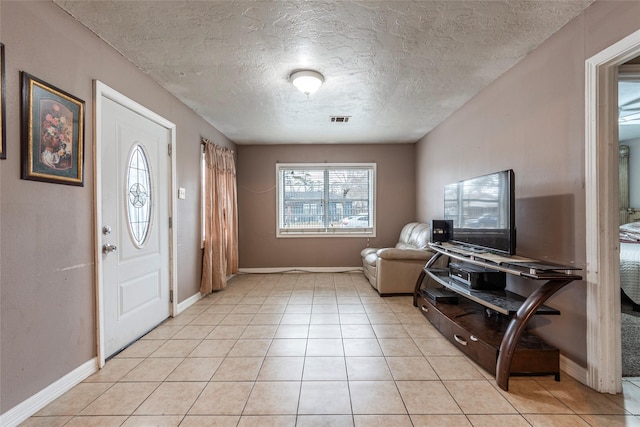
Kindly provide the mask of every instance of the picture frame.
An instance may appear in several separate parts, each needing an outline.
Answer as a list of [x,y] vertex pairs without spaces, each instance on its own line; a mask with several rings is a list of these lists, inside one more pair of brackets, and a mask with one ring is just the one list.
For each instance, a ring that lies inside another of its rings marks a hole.
[[85,105],[84,101],[23,71],[21,75],[22,89],[21,109],[22,129],[22,162],[21,179],[79,186],[83,186],[84,140],[84,115]]
[[6,109],[5,92],[6,94],[5,73],[5,65],[4,44],[0,43],[0,159],[6,159],[6,112],[5,114]]

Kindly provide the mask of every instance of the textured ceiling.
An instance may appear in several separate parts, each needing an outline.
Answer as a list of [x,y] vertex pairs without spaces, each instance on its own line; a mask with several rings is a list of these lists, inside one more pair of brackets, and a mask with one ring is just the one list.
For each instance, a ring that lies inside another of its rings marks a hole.
[[[133,63],[237,144],[314,143],[404,143],[417,141],[487,85],[587,7],[593,0],[530,1],[95,1],[53,1],[120,52]],[[292,71],[307,68],[319,70],[326,78],[319,91],[307,98],[290,84],[288,77]],[[348,123],[331,123],[330,116],[350,116]]]

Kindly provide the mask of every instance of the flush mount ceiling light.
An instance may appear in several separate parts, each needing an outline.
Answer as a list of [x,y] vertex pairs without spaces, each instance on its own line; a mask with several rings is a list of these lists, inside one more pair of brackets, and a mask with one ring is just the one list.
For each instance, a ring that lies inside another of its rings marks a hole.
[[317,91],[324,81],[323,75],[316,71],[312,70],[303,70],[292,73],[290,76],[290,79],[293,85],[300,91],[308,96],[313,93]]

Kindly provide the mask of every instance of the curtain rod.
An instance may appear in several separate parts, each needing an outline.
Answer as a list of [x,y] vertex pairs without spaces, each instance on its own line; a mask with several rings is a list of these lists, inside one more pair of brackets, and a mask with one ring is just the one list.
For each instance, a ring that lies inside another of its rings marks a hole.
[[234,151],[226,147],[221,146],[216,144],[208,139],[202,138],[201,141],[201,145],[211,144],[224,150],[231,151],[229,152],[234,153]]

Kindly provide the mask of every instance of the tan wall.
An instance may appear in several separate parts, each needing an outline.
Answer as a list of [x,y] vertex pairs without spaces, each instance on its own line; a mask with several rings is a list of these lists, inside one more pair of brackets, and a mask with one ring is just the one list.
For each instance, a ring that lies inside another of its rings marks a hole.
[[[199,139],[202,135],[228,147],[234,145],[52,3],[1,1],[0,39],[6,46],[8,159],[0,163],[0,414],[26,399],[95,356],[95,332],[92,224],[93,207],[92,80],[96,78],[177,124],[178,185],[187,188],[187,200],[178,200],[178,266],[179,301],[197,293],[200,265],[199,234]],[[585,266],[584,203],[584,60],[640,27],[640,2],[597,2],[415,146],[300,146],[238,147],[241,267],[316,266],[359,266],[358,251],[367,245],[366,239],[275,239],[275,162],[360,161],[378,163],[378,225],[384,225],[369,245],[382,246],[393,244],[403,223],[417,219],[426,221],[442,215],[442,186],[447,182],[507,167],[515,169],[517,182],[519,251],[534,256]],[[22,69],[86,101],[85,184],[82,188],[20,180],[19,73]],[[585,283],[574,283],[551,302],[563,312],[561,317],[542,319],[536,329],[572,359],[585,366]]]
[[[238,187],[240,268],[276,267],[361,267],[360,251],[367,246],[382,247],[396,244],[402,225],[414,220],[415,208],[415,144],[400,144],[396,145],[306,145],[238,146]],[[358,238],[276,238],[276,163],[315,162],[375,162],[377,166],[377,238]]]
[[[51,2],[23,2],[1,1],[0,40],[5,44],[7,136],[7,160],[0,160],[0,326],[0,414],[5,412],[96,356],[94,269],[93,260],[93,130],[92,80],[97,79],[177,124],[177,184],[187,189],[187,200],[178,200],[177,242],[179,301],[196,294],[199,286],[201,255],[199,237],[200,224],[199,177],[200,136],[215,139],[219,144],[234,147],[221,134]],[[20,69],[86,101],[85,142],[85,184],[83,188],[20,180]]]
[[[418,143],[417,215],[420,221],[443,215],[442,195],[444,183],[512,167],[515,171],[518,254],[585,267],[586,258],[585,237],[585,141],[585,94],[584,65],[586,59],[640,28],[640,2],[597,2],[493,83]],[[586,366],[586,295],[584,282],[574,282],[550,300],[550,305],[562,310],[562,316],[536,320],[536,331],[561,349],[563,353],[582,366]],[[522,292],[532,290],[532,284],[512,282],[510,286]]]

